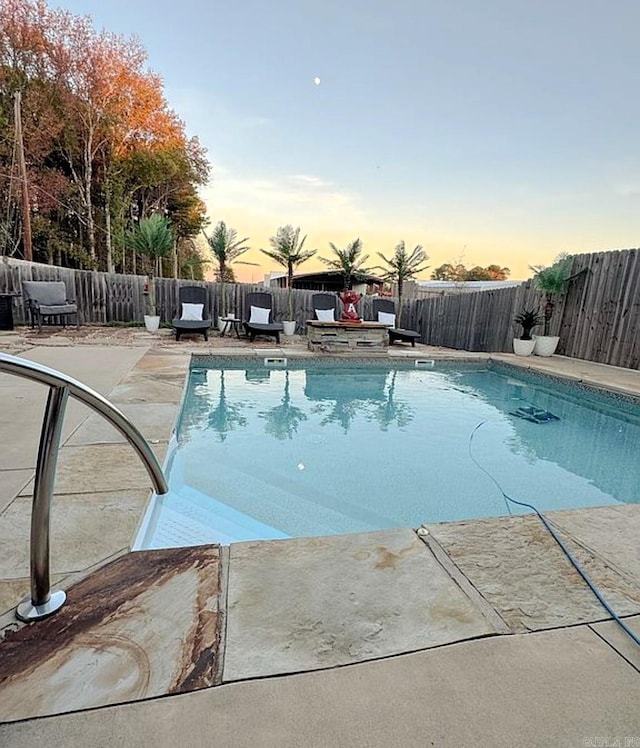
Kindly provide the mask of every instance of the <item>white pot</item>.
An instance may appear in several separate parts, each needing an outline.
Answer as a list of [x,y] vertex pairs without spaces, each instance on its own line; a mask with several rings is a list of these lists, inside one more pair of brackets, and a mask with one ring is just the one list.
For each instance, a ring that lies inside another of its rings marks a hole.
[[144,315],[144,321],[147,331],[151,332],[155,332],[158,330],[160,322],[160,316],[156,315]]
[[534,336],[535,340],[534,355],[549,357],[555,353],[559,340],[559,336]]
[[221,333],[224,331],[226,323],[225,322],[221,317],[219,317],[217,323],[218,329]]
[[295,334],[296,322],[287,320],[288,321],[283,321],[284,336],[291,336]]
[[513,345],[514,353],[519,356],[528,356],[532,354],[534,350],[535,344],[535,339],[528,340],[524,340],[519,338],[513,338]]

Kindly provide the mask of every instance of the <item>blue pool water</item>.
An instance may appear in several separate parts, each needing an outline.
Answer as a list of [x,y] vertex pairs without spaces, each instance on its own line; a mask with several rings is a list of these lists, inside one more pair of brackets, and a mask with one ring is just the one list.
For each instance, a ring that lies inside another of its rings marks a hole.
[[152,500],[135,544],[147,548],[253,539],[352,532],[514,513],[482,466],[512,498],[534,504],[542,510],[639,501],[640,491],[638,448],[640,441],[640,404],[631,398],[615,396],[504,366],[434,364],[434,368],[391,367],[388,362],[305,362],[282,369],[265,367],[262,363],[224,361],[218,368],[193,365],[191,369],[179,418],[166,463],[170,493]]

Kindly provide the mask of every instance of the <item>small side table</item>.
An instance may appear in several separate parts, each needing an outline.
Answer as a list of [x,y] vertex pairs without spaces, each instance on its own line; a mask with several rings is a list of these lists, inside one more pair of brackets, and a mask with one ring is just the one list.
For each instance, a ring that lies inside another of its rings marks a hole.
[[223,337],[227,334],[231,334],[232,331],[235,330],[237,338],[240,339],[240,330],[242,322],[241,320],[235,317],[224,317],[220,319],[225,323],[221,331],[221,337]]
[[0,330],[14,330],[13,315],[13,298],[21,295],[20,294],[7,292],[8,293],[0,293]]

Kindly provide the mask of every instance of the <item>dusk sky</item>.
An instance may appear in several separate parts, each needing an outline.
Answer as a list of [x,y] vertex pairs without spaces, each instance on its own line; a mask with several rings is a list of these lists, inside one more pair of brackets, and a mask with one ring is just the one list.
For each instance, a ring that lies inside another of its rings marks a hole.
[[[340,246],[359,236],[373,259],[377,250],[390,257],[398,240],[425,247],[431,270],[444,262],[462,261],[467,266],[495,264],[511,267],[513,279],[530,277],[530,264],[550,264],[559,252],[579,253],[638,246],[637,229],[640,219],[640,98],[638,94],[640,4],[637,0],[526,0],[319,0],[224,0],[68,0],[57,4],[77,14],[90,14],[95,26],[127,36],[137,35],[148,52],[148,66],[163,77],[167,102],[185,122],[188,134],[199,136],[213,166],[211,184],[202,192],[212,225],[221,219],[251,240],[246,259],[261,263],[259,267],[235,267],[239,279],[256,281],[275,266],[257,251],[281,225],[292,224],[308,235],[306,246],[330,257],[329,240]],[[324,266],[312,260],[301,268],[307,272]]]

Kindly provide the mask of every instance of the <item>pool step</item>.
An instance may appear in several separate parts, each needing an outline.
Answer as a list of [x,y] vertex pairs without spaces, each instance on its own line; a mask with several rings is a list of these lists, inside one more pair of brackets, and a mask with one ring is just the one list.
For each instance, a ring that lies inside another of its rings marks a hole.
[[284,538],[288,536],[280,530],[260,522],[189,486],[182,486],[179,493],[172,492],[162,497],[157,497],[146,532],[136,543],[135,548],[151,549],[189,546],[212,543],[226,544],[244,540]]
[[255,475],[250,472],[252,468],[232,463],[227,459],[224,470],[224,476],[202,475],[196,460],[191,470],[189,463],[183,466],[182,480],[187,486],[204,494],[213,493],[228,500],[243,517],[245,512],[268,526],[277,526],[291,535],[320,535],[346,531],[363,532],[393,525],[393,519],[350,503],[344,494],[332,495],[317,485],[311,485],[294,475],[284,475],[275,470],[262,469],[261,475]]

